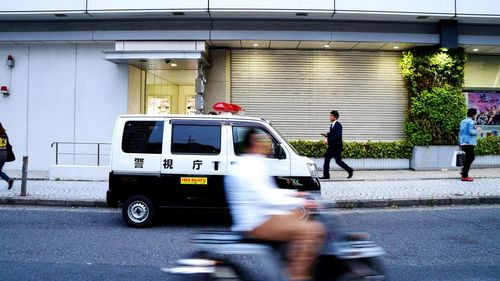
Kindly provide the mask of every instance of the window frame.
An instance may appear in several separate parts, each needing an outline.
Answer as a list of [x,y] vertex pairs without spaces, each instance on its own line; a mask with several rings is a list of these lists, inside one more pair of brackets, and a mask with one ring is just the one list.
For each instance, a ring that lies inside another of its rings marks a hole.
[[[213,120],[170,120],[171,128],[171,139],[170,154],[175,155],[208,155],[206,156],[220,155],[223,149],[222,146],[222,125],[223,125],[221,121]],[[174,151],[175,145],[174,146],[175,126],[193,126],[214,127],[218,127],[218,140],[217,144],[219,146],[214,148],[218,151],[213,153],[201,152],[182,152]]]
[[[128,154],[142,154],[161,155],[163,151],[163,141],[165,125],[164,120],[127,120],[124,124],[122,134],[121,143],[121,147],[120,147],[122,152]],[[154,131],[155,128],[160,128],[160,137],[158,138],[160,146],[159,151],[152,151],[154,152],[146,151],[134,151],[126,150],[124,146],[124,143],[126,138],[125,133],[126,135],[127,125],[130,123],[147,123],[150,122],[154,122],[154,124],[153,128],[150,132],[149,137],[148,136],[146,147],[148,148],[149,144],[154,144],[149,142],[149,139]],[[162,124],[159,127],[158,124]]]

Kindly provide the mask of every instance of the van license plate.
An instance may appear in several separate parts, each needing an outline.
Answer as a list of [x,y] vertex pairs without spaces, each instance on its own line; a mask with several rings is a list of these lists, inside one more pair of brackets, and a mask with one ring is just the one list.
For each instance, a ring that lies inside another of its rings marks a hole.
[[180,183],[182,184],[186,184],[203,185],[207,185],[208,179],[205,177],[181,177],[180,179]]

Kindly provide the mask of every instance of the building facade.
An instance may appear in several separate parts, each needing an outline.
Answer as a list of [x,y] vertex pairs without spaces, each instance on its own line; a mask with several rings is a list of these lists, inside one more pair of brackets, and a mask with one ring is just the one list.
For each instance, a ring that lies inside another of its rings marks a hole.
[[[133,0],[53,0],[43,1],[21,0],[1,4],[0,16],[0,85],[5,87],[0,99],[0,120],[7,130],[19,160],[5,169],[21,169],[20,156],[28,154],[30,171],[46,171],[55,163],[75,165],[96,165],[96,143],[110,143],[116,117],[121,114],[191,114],[210,111],[214,102],[223,101],[240,104],[248,115],[266,118],[288,139],[318,140],[328,124],[328,114],[333,109],[339,110],[345,130],[344,135],[346,140],[377,140],[388,141],[404,139],[402,126],[408,101],[400,70],[401,51],[420,46],[462,47],[469,55],[466,70],[466,90],[500,92],[500,2],[491,0],[385,1],[339,0],[287,1],[255,1],[189,0],[183,1]],[[99,165],[107,164],[106,145],[99,146]]]

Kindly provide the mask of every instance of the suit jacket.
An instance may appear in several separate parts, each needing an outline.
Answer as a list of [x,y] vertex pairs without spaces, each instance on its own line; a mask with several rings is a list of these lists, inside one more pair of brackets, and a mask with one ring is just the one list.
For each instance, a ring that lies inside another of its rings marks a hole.
[[342,126],[339,121],[335,122],[334,127],[330,126],[330,130],[327,135],[328,143],[328,147],[332,149],[342,149]]

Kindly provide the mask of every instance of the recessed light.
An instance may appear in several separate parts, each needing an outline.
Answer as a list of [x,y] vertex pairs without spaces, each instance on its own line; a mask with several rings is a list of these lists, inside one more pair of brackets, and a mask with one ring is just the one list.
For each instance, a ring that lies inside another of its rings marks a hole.
[[478,50],[480,49],[475,48],[471,51],[476,52],[480,51]]
[[329,44],[325,44],[324,46],[325,48],[329,48],[331,46]]
[[173,67],[177,67],[177,64],[175,63],[171,63],[172,68]]
[[401,47],[397,46],[393,46],[393,49],[399,49]]
[[259,45],[257,43],[253,43],[253,47],[258,47]]

